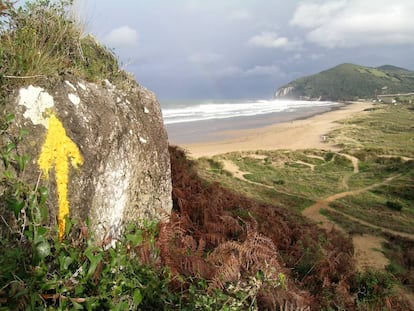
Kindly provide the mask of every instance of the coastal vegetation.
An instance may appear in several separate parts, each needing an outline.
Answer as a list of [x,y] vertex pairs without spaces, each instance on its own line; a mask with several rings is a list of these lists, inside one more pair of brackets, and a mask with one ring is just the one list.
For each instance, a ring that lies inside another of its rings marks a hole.
[[[132,222],[120,238],[97,241],[86,223],[67,219],[65,239],[58,239],[57,228],[48,225],[47,190],[41,182],[30,184],[24,181],[25,170],[32,164],[30,154],[22,154],[19,145],[28,132],[24,130],[17,134],[9,131],[14,115],[3,111],[0,129],[0,172],[0,310],[326,310],[407,310],[408,306],[395,290],[395,283],[413,288],[412,265],[414,259],[410,226],[412,222],[413,146],[412,137],[402,132],[412,131],[413,105],[402,106],[378,106],[368,117],[345,122],[341,130],[329,134],[329,140],[339,145],[342,150],[262,151],[247,153],[234,153],[194,162],[187,159],[184,151],[174,147],[170,148],[173,188],[173,210],[167,222],[148,223],[140,228]],[[9,1],[0,1],[1,24],[0,43],[0,85],[3,103],[16,86],[42,79],[53,79],[70,71],[86,79],[99,82],[105,79],[122,82],[126,74],[121,71],[113,55],[89,37],[83,38],[75,23],[66,17],[68,2],[37,1],[17,10]],[[324,198],[351,192],[331,201],[325,212],[331,213],[338,225],[350,234],[366,232],[383,236],[387,241],[383,251],[392,259],[386,271],[356,271],[352,260],[354,249],[351,239],[336,229],[324,230],[311,223],[300,214]],[[395,216],[395,224],[386,226],[369,218],[376,218],[376,212]],[[396,237],[395,230],[408,234],[404,240]],[[396,128],[387,119],[396,117],[400,115]],[[237,167],[240,174],[227,170],[229,163]],[[370,207],[359,213],[361,202]],[[381,139],[381,148],[374,144],[375,139]],[[399,144],[392,141],[397,137],[402,140]]]
[[83,36],[81,28],[75,18],[68,15],[73,0],[55,1],[40,1],[26,2],[23,6],[16,8],[13,1],[0,1],[0,102],[4,103],[5,97],[13,88],[26,83],[55,78],[66,73],[74,74],[86,80],[95,82],[108,79],[115,83],[124,80],[127,74],[120,69],[117,59],[113,53],[104,47],[91,36]]
[[[226,187],[237,190],[244,195],[275,205],[283,206],[288,209],[297,211],[326,228],[335,227],[352,237],[376,236],[384,240],[383,244],[378,245],[379,254],[385,254],[390,263],[381,269],[392,275],[391,279],[393,283],[404,287],[412,294],[414,281],[413,275],[414,217],[414,144],[413,137],[414,105],[406,103],[386,104],[377,103],[369,112],[343,121],[340,127],[327,135],[327,142],[336,145],[336,150],[292,150],[237,152],[213,157],[212,159],[200,159],[198,163],[203,176],[209,180],[218,181]],[[300,204],[286,204],[286,196]],[[218,164],[213,167],[211,163],[223,163],[221,169],[217,171]]]
[[368,99],[375,99],[380,95],[406,93],[410,93],[414,92],[414,71],[389,65],[381,66],[377,68],[368,67],[352,64],[342,64],[332,68],[321,72],[317,74],[304,77],[295,80],[280,88],[276,93],[276,97],[285,97],[292,98],[334,100],[332,101],[356,100],[361,98]]

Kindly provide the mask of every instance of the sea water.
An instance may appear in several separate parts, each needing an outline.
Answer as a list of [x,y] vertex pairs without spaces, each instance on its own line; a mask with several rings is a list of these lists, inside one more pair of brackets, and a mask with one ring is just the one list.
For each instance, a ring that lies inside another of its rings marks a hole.
[[270,100],[204,100],[182,101],[161,101],[161,105],[164,121],[169,137],[170,142],[178,144],[193,143],[205,141],[220,140],[227,138],[226,133],[243,129],[256,128],[307,117],[328,111],[341,105],[339,103],[327,101],[312,101],[280,100],[272,99]]

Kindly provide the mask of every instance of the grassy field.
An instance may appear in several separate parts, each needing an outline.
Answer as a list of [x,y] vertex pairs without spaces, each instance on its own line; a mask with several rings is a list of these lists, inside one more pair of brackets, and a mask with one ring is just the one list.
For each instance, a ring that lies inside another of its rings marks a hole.
[[[347,197],[332,203],[333,207],[356,217],[406,232],[413,232],[414,210],[414,105],[407,104],[403,105],[377,105],[368,116],[358,117],[343,121],[341,128],[329,134],[329,140],[342,148],[339,153],[325,150],[305,150],[291,151],[287,150],[269,151],[239,152],[216,156],[211,159],[199,159],[198,164],[202,173],[207,179],[217,181],[232,189],[236,189],[244,194],[257,199],[300,211],[314,202],[338,193],[360,189],[378,184],[389,178],[394,178],[389,184],[377,187],[359,195]],[[235,178],[222,164],[231,161],[242,174],[243,178]],[[389,220],[389,224],[384,224],[383,217]]]
[[[320,201],[329,200],[329,208],[319,211],[350,235],[365,234],[380,236],[387,240],[386,253],[391,260],[389,271],[399,278],[401,282],[413,290],[414,286],[414,253],[410,249],[410,233],[414,237],[414,105],[406,102],[402,104],[378,104],[367,114],[342,121],[341,127],[328,134],[329,142],[338,145],[341,151],[336,152],[325,150],[295,150],[237,152],[216,156],[210,159],[200,159],[197,163],[202,176],[210,181],[215,181],[255,199],[300,212]],[[226,168],[226,162],[237,168],[237,173]],[[407,238],[398,238],[399,232]]]

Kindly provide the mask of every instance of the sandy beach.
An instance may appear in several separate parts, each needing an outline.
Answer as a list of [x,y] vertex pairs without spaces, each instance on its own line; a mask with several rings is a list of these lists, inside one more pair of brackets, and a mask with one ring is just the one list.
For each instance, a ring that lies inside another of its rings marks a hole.
[[298,149],[315,148],[329,150],[336,147],[323,141],[323,136],[341,125],[336,122],[348,118],[358,114],[363,113],[364,110],[373,106],[373,102],[353,102],[338,109],[313,116],[306,119],[297,120],[254,129],[246,129],[234,131],[226,131],[225,134],[228,139],[221,141],[217,141],[187,144],[182,144],[179,146],[188,151],[189,156],[196,158],[204,156],[210,156],[235,151],[262,150],[291,149],[293,150]]

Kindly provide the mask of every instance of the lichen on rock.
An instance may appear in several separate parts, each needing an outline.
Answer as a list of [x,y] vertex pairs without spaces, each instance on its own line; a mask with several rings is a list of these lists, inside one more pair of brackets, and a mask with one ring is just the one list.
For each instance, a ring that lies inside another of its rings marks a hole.
[[[15,99],[7,109],[14,111],[16,116],[15,131],[25,127],[29,130],[30,136],[22,147],[24,151],[30,153],[34,159],[31,168],[26,172],[28,180],[36,180],[40,170],[45,178],[44,183],[48,186],[50,194],[48,203],[52,212],[51,222],[53,225],[55,215],[59,219],[61,233],[63,220],[68,214],[72,217],[83,220],[89,219],[92,230],[99,241],[109,236],[116,237],[122,232],[124,225],[132,221],[158,220],[168,215],[172,209],[170,167],[167,137],[163,124],[160,107],[153,93],[131,80],[125,81],[121,89],[108,81],[100,83],[91,83],[74,76],[67,76],[57,79],[21,88],[14,92]],[[70,169],[70,164],[74,165],[78,169]]]

